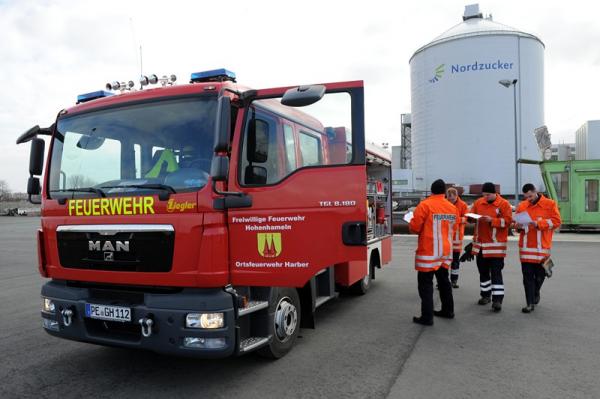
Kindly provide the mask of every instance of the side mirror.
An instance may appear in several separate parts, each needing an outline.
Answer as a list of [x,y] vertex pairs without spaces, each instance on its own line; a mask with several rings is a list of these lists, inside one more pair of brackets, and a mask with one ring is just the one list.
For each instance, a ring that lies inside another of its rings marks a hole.
[[254,166],[248,165],[245,170],[245,174],[244,179],[245,184],[252,184],[263,185],[267,183],[267,169],[263,167],[259,166]]
[[215,126],[214,143],[214,152],[224,152],[228,151],[231,128],[231,109],[230,98],[226,96],[222,96],[218,98],[217,109],[217,118]]
[[39,178],[31,176],[28,180],[27,188],[27,192],[29,196],[34,195],[38,195],[41,193],[41,189],[40,182]]
[[45,144],[44,140],[39,138],[33,138],[31,141],[30,157],[30,161],[29,170],[30,175],[41,175],[43,171],[44,154]]
[[325,95],[326,87],[322,85],[312,85],[310,86],[299,86],[299,87],[287,90],[281,100],[281,103],[284,105],[294,107],[300,107],[310,105],[317,102]]
[[226,181],[228,176],[229,168],[229,157],[222,155],[218,155],[213,158],[211,165],[211,175],[213,182],[220,181]]
[[268,157],[269,131],[269,127],[268,123],[262,120],[253,118],[249,122],[247,140],[247,154],[246,154],[248,162],[253,163],[263,163],[267,161]]
[[96,137],[88,135],[83,135],[79,140],[76,145],[79,148],[87,150],[95,150],[99,148],[104,143],[105,139],[106,138],[100,137]]

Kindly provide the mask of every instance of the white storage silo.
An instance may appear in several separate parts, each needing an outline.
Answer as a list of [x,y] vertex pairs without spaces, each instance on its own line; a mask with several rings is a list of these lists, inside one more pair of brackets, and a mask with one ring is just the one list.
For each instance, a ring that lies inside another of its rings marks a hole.
[[[513,85],[507,88],[499,84],[500,80],[516,80],[517,136],[518,158],[540,160],[540,155],[534,136],[534,129],[544,125],[544,44],[535,36],[492,21],[491,17],[483,18],[478,5],[466,6],[463,21],[416,51],[410,60],[412,117],[412,163],[416,190],[428,190],[431,182],[438,178],[464,186],[491,181],[501,186],[501,192],[508,197],[515,192],[515,134]],[[543,186],[538,166],[519,165],[519,186],[527,182]]]

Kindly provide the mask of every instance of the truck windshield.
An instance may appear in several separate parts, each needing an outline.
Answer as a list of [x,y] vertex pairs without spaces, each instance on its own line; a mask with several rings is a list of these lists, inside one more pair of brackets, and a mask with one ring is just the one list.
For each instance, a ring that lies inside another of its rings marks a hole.
[[215,97],[196,97],[176,100],[166,100],[126,106],[66,117],[59,119],[54,140],[50,167],[49,194],[52,199],[136,194],[160,191],[179,192],[194,191],[206,186],[212,157],[216,103]]

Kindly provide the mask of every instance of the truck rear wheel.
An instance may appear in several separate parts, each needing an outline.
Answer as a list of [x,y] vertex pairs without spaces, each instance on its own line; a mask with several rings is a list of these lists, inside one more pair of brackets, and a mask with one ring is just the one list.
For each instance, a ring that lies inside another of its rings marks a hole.
[[275,299],[270,306],[269,313],[273,315],[269,317],[269,329],[272,339],[269,345],[258,350],[258,354],[265,357],[277,359],[282,357],[289,352],[295,343],[299,332],[301,315],[300,300],[296,289],[292,288],[278,288],[274,297]]
[[372,282],[371,276],[374,275],[375,266],[375,262],[374,257],[371,257],[369,268],[369,272],[360,280],[353,284],[350,288],[350,292],[357,295],[362,295],[366,294],[370,287]]

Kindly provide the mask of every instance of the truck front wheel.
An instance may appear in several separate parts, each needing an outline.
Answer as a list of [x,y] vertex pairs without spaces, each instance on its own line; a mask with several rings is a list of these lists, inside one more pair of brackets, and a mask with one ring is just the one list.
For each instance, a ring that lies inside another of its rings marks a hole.
[[274,296],[275,300],[271,304],[269,322],[269,328],[272,339],[269,345],[257,350],[261,356],[278,359],[282,357],[290,351],[294,344],[299,333],[301,313],[299,296],[296,289],[292,288],[277,288]]

